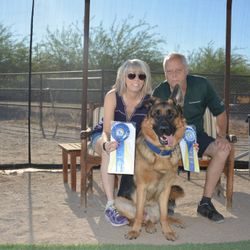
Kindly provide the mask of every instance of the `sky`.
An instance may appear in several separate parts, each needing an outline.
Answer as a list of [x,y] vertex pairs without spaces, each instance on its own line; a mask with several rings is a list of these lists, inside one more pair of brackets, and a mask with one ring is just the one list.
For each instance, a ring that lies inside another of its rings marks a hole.
[[[109,28],[114,20],[119,23],[125,20],[132,24],[136,24],[140,20],[144,20],[152,26],[156,26],[153,31],[158,34],[158,38],[162,38],[165,42],[161,46],[162,54],[172,51],[176,51],[187,54],[200,48],[205,47],[210,43],[213,44],[214,48],[225,47],[226,13],[226,0],[90,0],[90,26],[98,26],[102,21],[104,28]],[[80,28],[82,28],[84,11],[84,0],[35,0],[34,31],[34,43],[40,41],[46,33],[47,26],[52,32],[56,29],[61,29],[73,23],[77,23]],[[5,26],[10,27],[17,40],[30,35],[30,21],[32,0],[0,0],[0,23]],[[232,25],[232,38],[231,42],[232,52],[244,55],[250,62],[250,0],[233,0]]]

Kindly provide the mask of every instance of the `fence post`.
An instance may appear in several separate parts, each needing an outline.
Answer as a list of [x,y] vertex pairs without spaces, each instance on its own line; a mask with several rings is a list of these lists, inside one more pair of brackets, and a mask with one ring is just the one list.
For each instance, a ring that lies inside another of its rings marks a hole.
[[43,110],[43,76],[41,72],[40,76],[39,89],[39,120],[40,130],[42,130],[42,126]]
[[104,100],[104,93],[105,95],[104,90],[105,92],[104,87],[104,71],[102,68],[101,73],[101,101],[103,104]]

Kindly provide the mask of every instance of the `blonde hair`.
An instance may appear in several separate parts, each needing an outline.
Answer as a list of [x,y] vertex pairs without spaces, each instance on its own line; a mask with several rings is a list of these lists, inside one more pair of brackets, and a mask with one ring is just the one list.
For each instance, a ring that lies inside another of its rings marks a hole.
[[151,94],[152,90],[151,81],[151,76],[150,69],[148,65],[148,64],[141,60],[137,59],[131,59],[133,60],[128,60],[123,63],[119,68],[117,72],[116,82],[113,86],[113,88],[117,91],[119,95],[122,95],[126,90],[126,78],[129,71],[137,70],[140,71],[146,75],[146,79],[144,80],[144,84],[141,91],[143,96],[147,94]]
[[188,69],[188,64],[185,56],[182,54],[174,52],[173,52],[169,54],[165,56],[165,57],[163,61],[163,69],[165,73],[165,71],[167,62],[173,59],[179,59],[186,68]]

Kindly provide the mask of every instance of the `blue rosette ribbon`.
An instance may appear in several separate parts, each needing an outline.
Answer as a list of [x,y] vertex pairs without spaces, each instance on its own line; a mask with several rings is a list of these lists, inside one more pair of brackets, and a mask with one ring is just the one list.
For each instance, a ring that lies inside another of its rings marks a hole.
[[111,132],[112,137],[118,142],[118,146],[116,152],[116,171],[121,173],[123,172],[124,162],[124,152],[125,148],[124,146],[124,142],[128,137],[130,133],[129,127],[126,124],[122,123],[117,123],[112,127]]
[[194,150],[193,146],[195,142],[196,144],[196,132],[194,128],[190,126],[187,126],[186,129],[184,137],[185,143],[186,141],[187,149],[187,153],[185,155],[185,162],[188,162],[189,167],[189,171],[194,172],[195,172],[195,167]]

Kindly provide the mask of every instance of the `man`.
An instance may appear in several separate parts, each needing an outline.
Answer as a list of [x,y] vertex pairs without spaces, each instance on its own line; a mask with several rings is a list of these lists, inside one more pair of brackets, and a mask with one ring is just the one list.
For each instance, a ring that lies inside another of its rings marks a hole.
[[[219,223],[224,221],[224,217],[216,210],[211,201],[211,198],[224,167],[224,165],[231,149],[230,143],[226,139],[226,134],[227,122],[225,109],[223,101],[218,96],[210,83],[205,78],[188,74],[188,67],[186,59],[182,54],[176,53],[171,53],[170,55],[166,56],[163,62],[163,67],[165,74],[166,81],[159,84],[153,91],[153,96],[158,97],[164,100],[168,99],[172,90],[176,84],[180,84],[184,100],[184,116],[186,119],[188,125],[194,125],[197,133],[197,142],[199,146],[198,156],[207,155],[212,158],[207,170],[205,184],[202,198],[198,205],[197,212],[201,215],[215,222]],[[204,132],[203,125],[203,116],[207,106],[216,118],[217,135],[216,139],[209,136]]]

